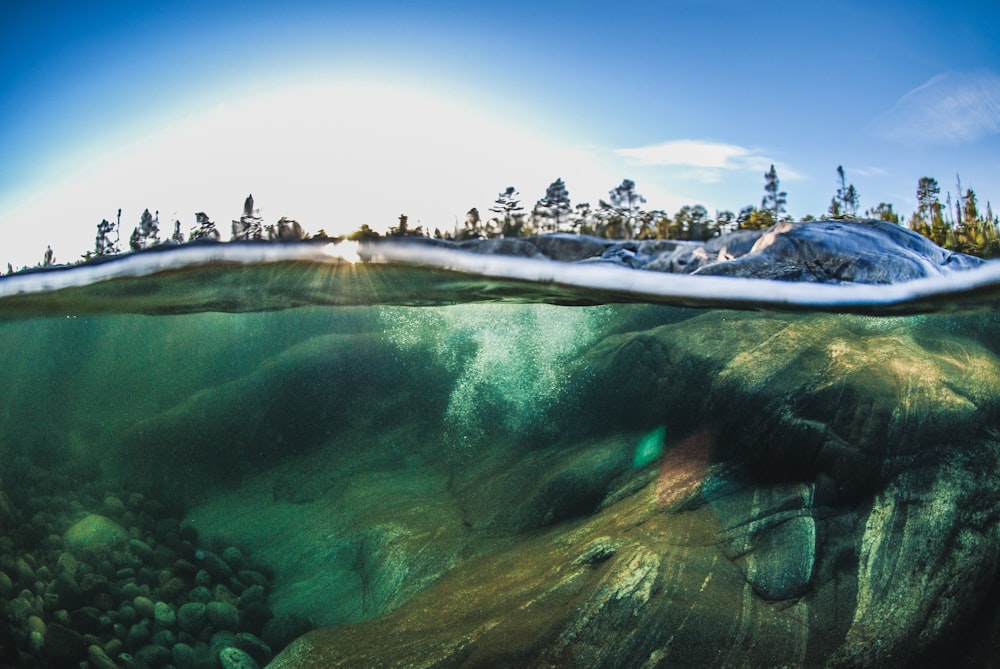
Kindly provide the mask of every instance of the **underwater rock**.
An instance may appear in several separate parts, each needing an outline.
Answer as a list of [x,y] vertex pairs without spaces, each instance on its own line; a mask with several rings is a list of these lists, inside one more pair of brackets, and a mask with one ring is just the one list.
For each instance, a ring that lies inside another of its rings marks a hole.
[[101,546],[112,548],[124,544],[128,538],[128,533],[123,527],[106,517],[95,514],[89,514],[69,528],[63,535],[63,544],[67,550],[72,552],[79,557],[89,549]]
[[229,647],[222,650],[219,655],[219,661],[224,669],[258,669],[258,664],[247,652],[235,647]]
[[[465,560],[396,608],[364,623],[328,626],[305,634],[274,659],[276,669],[391,664],[542,667],[764,666],[900,667],[952,658],[959,631],[976,619],[1000,564],[1000,446],[993,427],[1000,416],[1000,359],[974,338],[940,337],[940,322],[918,318],[879,322],[867,318],[707,312],[677,323],[610,337],[585,350],[571,379],[572,411],[558,405],[547,415],[566,440],[546,447],[496,449],[497,465],[484,456],[457,472],[452,487],[473,530],[517,537]],[[658,425],[663,454],[634,461],[633,452]]]

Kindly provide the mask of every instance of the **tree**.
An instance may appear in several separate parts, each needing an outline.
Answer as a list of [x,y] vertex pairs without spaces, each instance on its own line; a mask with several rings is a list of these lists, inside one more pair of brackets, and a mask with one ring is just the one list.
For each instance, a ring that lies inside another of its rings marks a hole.
[[563,180],[559,178],[548,186],[544,197],[538,200],[532,213],[533,219],[545,219],[553,222],[549,224],[535,225],[539,231],[561,232],[563,223],[569,219],[572,211],[569,195]]
[[179,220],[174,220],[174,231],[171,237],[171,242],[175,243],[180,244],[184,242],[184,238],[183,234],[180,229],[181,223]]
[[785,212],[785,206],[787,202],[787,193],[780,190],[780,183],[774,165],[772,164],[769,171],[765,173],[765,196],[762,198],[761,209],[770,213],[772,222],[786,219]]
[[192,241],[200,239],[207,239],[215,241],[219,240],[221,236],[214,223],[205,212],[198,212],[195,214],[196,222],[196,227],[192,229],[188,239]]
[[758,209],[749,204],[741,210],[737,218],[737,227],[740,229],[748,229],[752,230],[768,228],[775,223],[771,210],[765,209]]
[[378,232],[371,229],[367,223],[364,223],[356,230],[348,235],[346,239],[353,241],[363,241],[375,239],[378,239],[380,236]]
[[262,239],[264,233],[263,220],[260,216],[259,209],[254,209],[254,200],[252,194],[249,194],[244,203],[243,214],[240,219],[232,221],[232,240],[258,240]]
[[895,212],[891,203],[881,202],[875,207],[866,211],[865,217],[890,222],[895,224],[899,224],[900,220],[899,214]]
[[851,219],[856,218],[857,211],[859,204],[859,195],[853,184],[846,184],[845,174],[842,166],[838,166],[837,170],[838,180],[838,188],[836,194],[832,199],[828,212],[831,218],[847,218]]
[[389,237],[423,236],[423,230],[421,225],[412,230],[409,226],[408,221],[408,216],[404,214],[400,214],[398,218],[398,225],[390,227],[386,236]]
[[715,223],[718,234],[726,234],[735,230],[737,226],[736,220],[736,216],[732,211],[726,210],[716,212],[716,221]]
[[943,208],[939,200],[940,188],[936,179],[929,177],[922,177],[918,182],[916,193],[918,207],[912,216],[910,222],[910,228],[930,239],[940,246],[948,246],[951,230],[945,221],[943,215]]
[[155,246],[159,244],[158,211],[155,217],[145,208],[140,220],[139,226],[134,229],[130,239],[130,247],[132,251],[137,251]]
[[120,249],[118,245],[120,240],[119,231],[121,209],[119,209],[117,223],[111,223],[107,219],[103,219],[97,226],[97,233],[95,241],[95,247],[94,256],[98,256],[111,255],[120,253]]
[[685,205],[675,214],[673,228],[678,233],[671,238],[685,240],[704,241],[712,237],[715,233],[706,209],[701,205]]
[[524,211],[520,203],[519,194],[513,186],[508,186],[504,191],[500,193],[489,211],[496,214],[493,220],[497,221],[500,225],[502,236],[506,237],[511,236],[516,237],[523,233],[523,221],[518,220],[518,215]]
[[629,179],[624,179],[620,185],[609,191],[610,203],[601,200],[599,204],[605,214],[604,237],[631,239],[635,228],[635,223],[641,210],[640,206],[646,202],[646,198],[637,192],[635,188],[635,182]]

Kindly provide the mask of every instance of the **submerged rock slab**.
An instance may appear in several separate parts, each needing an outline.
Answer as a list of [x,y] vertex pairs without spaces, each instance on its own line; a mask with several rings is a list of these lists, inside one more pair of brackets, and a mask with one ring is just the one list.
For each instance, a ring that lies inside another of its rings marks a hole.
[[[1000,447],[994,429],[1000,408],[1000,360],[976,340],[954,335],[947,320],[802,317],[713,312],[646,331],[607,337],[579,358],[572,414],[551,413],[569,441],[504,452],[495,463],[453,469],[451,487],[470,527],[467,556],[390,612],[359,624],[330,626],[305,635],[275,660],[275,667],[399,666],[648,667],[790,666],[899,667],[950,660],[961,651],[962,634],[980,613],[997,572],[1000,547]],[[665,426],[663,454],[636,469],[632,455],[656,425]],[[615,438],[572,443],[572,436],[603,432]],[[568,483],[588,477],[588,487]]]

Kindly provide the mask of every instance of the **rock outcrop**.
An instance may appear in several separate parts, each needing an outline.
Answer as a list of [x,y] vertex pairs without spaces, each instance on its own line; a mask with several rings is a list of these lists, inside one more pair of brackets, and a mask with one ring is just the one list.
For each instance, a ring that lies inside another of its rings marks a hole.
[[[884,321],[850,317],[788,317],[713,312],[648,331],[612,336],[590,349],[577,365],[575,412],[550,418],[563,423],[566,442],[483,456],[452,473],[452,493],[469,529],[462,560],[387,613],[357,624],[331,626],[306,634],[275,660],[275,667],[399,666],[648,667],[790,666],[897,667],[969,660],[965,636],[987,604],[1000,553],[1000,446],[993,428],[1000,411],[1000,360],[975,340],[941,333],[952,326],[943,318]],[[665,425],[662,454],[636,469],[634,452],[654,427]]]
[[625,241],[567,234],[556,234],[512,240],[475,240],[459,244],[460,248],[474,252],[529,257],[543,257],[565,262],[608,263],[644,270],[675,273],[746,277],[806,282],[885,284],[937,275],[978,266],[982,259],[942,249],[926,238],[906,228],[880,220],[834,220],[797,223],[783,222],[764,230],[740,230],[703,242],[664,240],[639,240]]

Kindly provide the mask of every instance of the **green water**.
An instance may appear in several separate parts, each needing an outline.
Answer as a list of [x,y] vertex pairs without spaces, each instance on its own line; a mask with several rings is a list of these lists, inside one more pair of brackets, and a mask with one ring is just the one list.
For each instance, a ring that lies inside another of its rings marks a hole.
[[[45,650],[53,622],[75,620],[38,568],[61,553],[58,536],[86,514],[109,515],[107,497],[154,499],[167,517],[197,532],[199,552],[236,548],[268,578],[267,605],[270,615],[301,615],[319,629],[275,659],[275,666],[901,666],[946,660],[959,666],[988,666],[1000,617],[992,594],[1000,557],[1000,438],[1000,338],[993,312],[895,317],[690,309],[644,305],[469,304],[449,306],[315,306],[279,311],[148,316],[118,313],[19,318],[0,323],[0,456],[7,611],[23,590],[40,590],[37,617],[50,626],[34,649],[24,614],[0,637],[5,665],[57,666]],[[117,520],[131,536],[152,545],[162,540],[153,510],[148,523],[126,509]],[[116,636],[124,598],[120,584],[109,587],[108,629],[88,632],[103,647]],[[16,558],[31,554],[36,580],[18,581]],[[195,584],[175,566],[162,567],[191,589]],[[38,520],[47,496],[52,498],[50,517]],[[178,611],[186,593],[164,603]],[[163,583],[151,586],[150,599],[162,596]],[[30,529],[44,520],[44,537]]]

